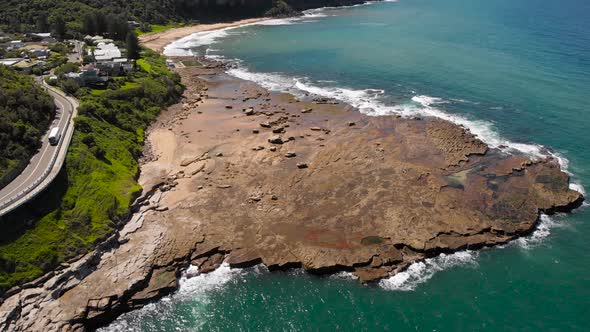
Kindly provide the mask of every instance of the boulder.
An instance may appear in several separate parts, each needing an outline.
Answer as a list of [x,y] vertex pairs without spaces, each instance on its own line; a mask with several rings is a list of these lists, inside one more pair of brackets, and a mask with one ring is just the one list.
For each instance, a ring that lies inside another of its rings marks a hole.
[[275,144],[282,144],[284,143],[283,139],[279,136],[273,136],[268,139],[269,144],[270,143]]

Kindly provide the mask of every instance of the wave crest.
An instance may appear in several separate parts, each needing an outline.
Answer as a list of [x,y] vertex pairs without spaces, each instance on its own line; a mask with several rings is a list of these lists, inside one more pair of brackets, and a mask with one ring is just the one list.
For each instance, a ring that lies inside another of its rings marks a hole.
[[386,290],[411,291],[415,289],[418,285],[427,281],[433,277],[438,272],[456,266],[465,266],[470,265],[477,266],[477,260],[478,252],[468,250],[458,252],[451,254],[440,254],[439,256],[411,264],[405,271],[400,272],[389,278],[380,281],[379,286]]

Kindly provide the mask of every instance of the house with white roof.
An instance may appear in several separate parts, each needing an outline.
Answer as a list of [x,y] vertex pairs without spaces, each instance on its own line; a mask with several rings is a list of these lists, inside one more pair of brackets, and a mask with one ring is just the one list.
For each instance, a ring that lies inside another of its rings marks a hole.
[[4,59],[0,59],[0,65],[9,66],[7,67],[13,66],[19,62],[23,61],[25,59],[23,58],[8,58]]
[[19,40],[14,40],[9,42],[8,42],[7,46],[8,44],[7,50],[16,50],[24,47],[25,45],[25,43],[23,41]]
[[98,62],[111,61],[116,58],[121,58],[121,51],[117,46],[112,43],[99,43],[94,51],[94,56],[96,61]]
[[31,36],[33,36],[41,38],[47,38],[51,37],[51,33],[49,32],[45,33],[30,33]]

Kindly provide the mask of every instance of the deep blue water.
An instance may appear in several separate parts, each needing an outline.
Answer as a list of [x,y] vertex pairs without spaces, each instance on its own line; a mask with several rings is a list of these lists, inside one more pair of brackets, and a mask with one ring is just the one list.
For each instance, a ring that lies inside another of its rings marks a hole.
[[[590,128],[590,2],[578,0],[401,0],[343,9],[325,10],[298,20],[282,21],[201,35],[178,45],[193,45],[216,39],[207,54],[242,60],[236,75],[257,80],[266,86],[292,91],[305,90],[339,97],[361,107],[366,113],[417,112],[439,115],[464,123],[491,145],[507,144],[516,149],[538,154],[542,145],[570,162],[568,168],[577,184],[590,184],[590,158],[588,133]],[[344,278],[316,278],[298,272],[281,274],[235,271],[224,268],[210,275],[184,281],[178,293],[158,303],[120,318],[109,330],[203,330],[207,331],[304,330],[382,330],[445,331],[462,330],[501,331],[590,331],[590,254],[589,247],[590,209],[583,208],[570,215],[547,218],[533,236],[506,246],[477,253],[467,252],[415,264],[407,274],[386,281],[377,287],[365,287]],[[202,52],[206,47],[195,47],[194,52]]]

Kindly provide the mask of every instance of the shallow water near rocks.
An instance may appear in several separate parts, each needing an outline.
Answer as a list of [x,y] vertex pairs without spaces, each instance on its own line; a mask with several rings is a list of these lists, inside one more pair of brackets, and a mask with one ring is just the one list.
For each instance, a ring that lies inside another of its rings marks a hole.
[[[343,9],[315,11],[300,19],[279,21],[219,32],[207,36],[208,55],[240,60],[238,68],[232,71],[236,76],[257,80],[266,87],[298,93],[311,92],[345,100],[372,114],[401,113],[439,115],[466,125],[490,145],[537,154],[545,153],[540,146],[548,147],[564,160],[578,185],[590,184],[590,158],[588,132],[590,124],[587,102],[590,83],[590,4],[581,0],[533,1],[402,0]],[[232,270],[225,266],[210,274],[182,280],[179,292],[143,309],[124,315],[104,330],[111,331],[358,330],[471,330],[488,331],[587,330],[587,319],[590,315],[590,254],[587,249],[590,230],[590,209],[583,208],[568,216],[543,217],[539,229],[532,235],[500,248],[442,256],[414,264],[405,272],[372,286],[362,286],[345,274],[319,278],[297,271],[286,273],[268,273],[262,268]],[[194,42],[195,52],[204,52],[203,42]]]

